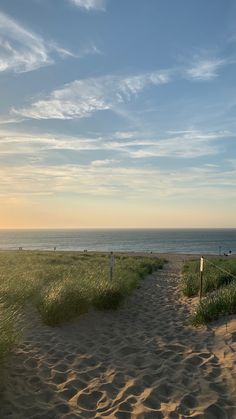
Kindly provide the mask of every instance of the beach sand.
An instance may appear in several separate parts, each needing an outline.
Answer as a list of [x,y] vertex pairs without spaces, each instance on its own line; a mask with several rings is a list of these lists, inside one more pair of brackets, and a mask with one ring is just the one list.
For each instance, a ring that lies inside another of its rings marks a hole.
[[117,312],[99,312],[91,311],[73,322],[59,327],[51,328],[44,325],[36,312],[29,311],[25,319],[24,340],[9,358],[6,366],[5,391],[2,396],[0,411],[0,418],[33,419],[112,418],[181,418],[232,419],[236,418],[236,317],[230,317],[226,326],[225,319],[208,327],[194,328],[189,325],[189,317],[195,305],[188,298],[182,299],[178,286],[182,261],[188,256],[180,255],[165,255],[169,262],[162,271],[158,271],[145,279]]

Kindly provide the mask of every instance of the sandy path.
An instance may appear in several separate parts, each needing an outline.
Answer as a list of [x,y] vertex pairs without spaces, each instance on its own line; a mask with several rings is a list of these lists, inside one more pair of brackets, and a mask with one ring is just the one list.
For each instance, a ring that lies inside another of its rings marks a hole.
[[6,390],[0,408],[0,418],[33,419],[106,418],[202,418],[213,419],[236,418],[236,385],[235,374],[236,344],[235,319],[229,323],[227,331],[223,323],[216,329],[194,329],[187,324],[190,311],[190,303],[181,301],[177,285],[182,257],[176,255],[164,269],[148,277],[117,312],[89,313],[83,316],[75,323],[52,329],[42,324],[37,315],[31,315],[25,333],[25,339],[18,350],[11,356],[7,368]]

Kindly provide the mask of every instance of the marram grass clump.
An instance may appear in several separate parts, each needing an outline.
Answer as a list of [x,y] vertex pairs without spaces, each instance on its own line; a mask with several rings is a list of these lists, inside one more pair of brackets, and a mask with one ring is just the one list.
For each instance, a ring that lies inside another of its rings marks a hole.
[[99,289],[94,295],[92,299],[92,306],[97,309],[100,310],[114,310],[118,308],[122,301],[124,297],[121,290],[117,287],[116,287],[111,284],[110,284],[105,287]]
[[53,282],[41,291],[37,306],[40,313],[45,323],[49,325],[57,325],[87,311],[88,307],[88,302],[85,296],[75,280],[68,279],[68,280],[65,279],[59,282]]
[[[205,324],[209,322],[217,319],[222,316],[232,314],[236,314],[236,281],[234,277],[236,276],[236,259],[229,259],[216,258],[210,259],[210,263],[205,260],[203,278],[203,299],[198,305],[192,319],[192,323],[195,325]],[[199,269],[200,267],[199,260],[186,263],[183,269],[182,281],[181,285],[184,296],[192,297],[197,296],[199,292],[199,286],[200,282],[199,277]],[[211,266],[213,262],[215,266]]]
[[59,325],[76,317],[92,308],[101,310],[116,309],[137,285],[140,279],[157,269],[161,269],[166,261],[162,259],[157,259],[153,257],[133,257],[122,255],[117,257],[111,282],[109,276],[109,256],[105,254],[85,254],[77,252],[50,252],[28,251],[13,251],[9,252],[0,252],[0,358],[9,351],[16,341],[17,337],[16,329],[18,313],[22,314],[27,303],[36,306],[45,323],[52,326]]
[[194,325],[206,324],[211,321],[218,319],[219,317],[236,313],[236,280],[230,284],[218,290],[214,293],[206,297],[198,306],[195,314],[192,320]]
[[0,363],[2,362],[5,356],[14,346],[18,340],[19,334],[16,328],[16,321],[19,315],[19,312],[16,307],[12,306],[13,307],[6,307],[4,303],[0,302]]

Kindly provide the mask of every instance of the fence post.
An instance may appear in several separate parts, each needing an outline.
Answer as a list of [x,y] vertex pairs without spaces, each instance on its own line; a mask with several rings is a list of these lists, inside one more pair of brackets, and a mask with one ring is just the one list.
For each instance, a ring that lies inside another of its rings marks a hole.
[[110,259],[109,263],[110,269],[110,281],[112,281],[113,275],[113,269],[115,262],[115,257],[113,253],[114,252],[110,252]]
[[199,296],[199,300],[201,303],[202,296],[203,280],[203,275],[204,263],[204,259],[202,256],[200,259],[200,285]]

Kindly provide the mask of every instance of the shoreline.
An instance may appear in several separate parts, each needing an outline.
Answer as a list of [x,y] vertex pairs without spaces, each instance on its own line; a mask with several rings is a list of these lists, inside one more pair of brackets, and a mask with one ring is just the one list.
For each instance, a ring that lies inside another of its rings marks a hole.
[[99,255],[109,255],[111,251],[115,254],[117,255],[132,256],[161,257],[165,256],[174,257],[178,256],[187,257],[212,257],[216,258],[217,257],[229,259],[236,258],[236,252],[229,255],[220,254],[216,253],[203,253],[205,252],[199,253],[195,252],[191,253],[181,252],[165,252],[147,251],[117,250],[117,251],[113,249],[110,251],[106,250],[86,250],[88,249],[82,250],[59,249],[53,250],[54,249],[26,248],[22,247],[22,249],[16,248],[9,248],[11,249],[5,248],[0,248],[0,252],[37,252],[58,254],[63,253],[76,253],[81,255],[84,254],[90,255],[90,254],[94,255],[98,254]]

